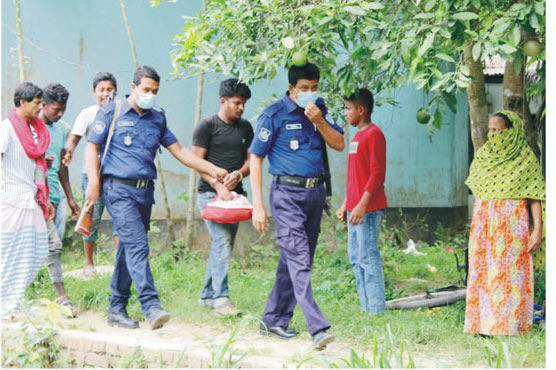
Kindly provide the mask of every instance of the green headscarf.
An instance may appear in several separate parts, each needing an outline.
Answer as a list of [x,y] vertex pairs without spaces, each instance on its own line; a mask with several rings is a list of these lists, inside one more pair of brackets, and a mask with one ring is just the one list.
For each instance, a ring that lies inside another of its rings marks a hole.
[[[514,126],[496,133],[488,133],[488,140],[476,153],[470,168],[470,173],[465,183],[471,190],[475,196],[483,200],[510,199],[537,199],[541,201],[543,206],[543,237],[545,226],[544,218],[545,200],[545,182],[537,158],[526,141],[523,120],[514,112],[504,110],[497,112],[507,116]],[[544,262],[544,242],[535,257],[537,267]]]

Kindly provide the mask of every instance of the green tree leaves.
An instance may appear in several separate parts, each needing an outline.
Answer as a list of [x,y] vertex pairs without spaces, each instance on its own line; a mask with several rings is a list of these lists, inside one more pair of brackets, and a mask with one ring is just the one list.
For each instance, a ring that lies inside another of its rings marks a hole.
[[[432,103],[446,105],[453,111],[456,107],[450,97],[458,90],[465,90],[470,82],[469,69],[463,61],[463,45],[465,40],[473,41],[472,55],[476,61],[498,54],[507,59],[516,61],[522,58],[523,32],[533,33],[543,45],[545,37],[545,8],[543,0],[523,3],[512,0],[487,1],[467,0],[453,0],[447,1],[429,0],[415,1],[387,0],[370,2],[349,0],[208,0],[205,14],[185,19],[184,31],[174,37],[177,47],[172,57],[177,74],[193,75],[202,71],[214,71],[233,74],[249,83],[275,77],[278,71],[290,67],[292,54],[299,49],[308,54],[309,61],[319,65],[323,78],[323,92],[334,98],[332,112],[341,110],[341,97],[364,85],[371,89],[377,96],[386,98],[391,90],[413,82],[417,88],[436,93],[427,110],[433,111]],[[435,126],[440,127],[441,121],[435,113]],[[544,51],[536,59],[545,60]]]

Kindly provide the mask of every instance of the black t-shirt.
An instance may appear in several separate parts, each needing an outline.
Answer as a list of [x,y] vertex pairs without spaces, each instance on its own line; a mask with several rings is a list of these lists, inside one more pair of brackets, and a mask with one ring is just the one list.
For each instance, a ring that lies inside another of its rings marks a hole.
[[[250,145],[254,135],[252,127],[248,120],[240,119],[232,124],[228,124],[223,121],[216,114],[201,120],[194,130],[192,144],[207,149],[205,159],[217,166],[225,169],[229,172],[240,169],[243,165],[247,157],[247,150]],[[212,187],[201,178],[197,187],[199,193],[214,191]],[[240,194],[244,193],[241,181],[234,191]]]

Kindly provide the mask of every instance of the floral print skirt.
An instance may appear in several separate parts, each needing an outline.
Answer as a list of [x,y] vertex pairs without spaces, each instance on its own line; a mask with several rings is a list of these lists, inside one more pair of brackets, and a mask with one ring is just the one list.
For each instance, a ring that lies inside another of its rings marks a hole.
[[466,303],[464,332],[487,335],[522,335],[531,332],[533,317],[533,270],[532,257],[527,251],[529,239],[529,217],[526,199],[509,199],[486,201],[477,199],[474,206],[469,242],[469,272]]

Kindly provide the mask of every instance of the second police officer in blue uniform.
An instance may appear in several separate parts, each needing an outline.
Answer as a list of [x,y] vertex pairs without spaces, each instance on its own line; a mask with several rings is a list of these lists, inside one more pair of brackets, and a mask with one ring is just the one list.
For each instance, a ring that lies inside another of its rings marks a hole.
[[320,228],[320,223],[325,200],[323,151],[327,144],[338,152],[344,149],[343,129],[325,118],[327,113],[324,101],[316,96],[320,74],[315,64],[308,63],[302,67],[291,66],[288,73],[289,87],[285,96],[265,109],[259,118],[255,135],[250,148],[250,168],[253,197],[253,225],[260,233],[264,232],[268,224],[262,196],[262,164],[266,155],[269,159],[269,172],[274,176],[271,187],[270,205],[276,228],[276,234],[281,252],[278,264],[275,283],[268,300],[262,318],[265,326],[261,326],[261,333],[287,339],[297,336],[298,332],[287,329],[297,302],[300,306],[315,347],[322,348],[334,340],[332,334],[325,332],[330,326],[314,299],[311,286],[312,264]]
[[[154,159],[160,144],[165,146],[173,156],[185,165],[219,179],[223,178],[227,172],[196,156],[188,149],[182,146],[167,126],[165,115],[162,109],[154,105],[159,87],[160,77],[152,67],[140,66],[135,72],[131,89],[131,94],[121,101],[121,108],[102,168],[102,191],[107,209],[112,218],[114,227],[120,236],[114,271],[112,277],[108,313],[108,325],[134,329],[138,327],[138,322],[128,316],[126,307],[131,294],[130,288],[133,281],[138,293],[138,299],[152,329],[160,328],[171,316],[161,308],[158,295],[148,261],[149,251],[147,233],[150,221],[154,190],[154,181],[157,176]],[[87,171],[89,180],[86,192],[86,203],[84,208],[90,207],[100,195],[101,180],[97,174],[100,165],[99,154],[103,152],[109,135],[109,131],[115,109],[115,103],[109,103],[99,109],[89,137],[86,155]]]

